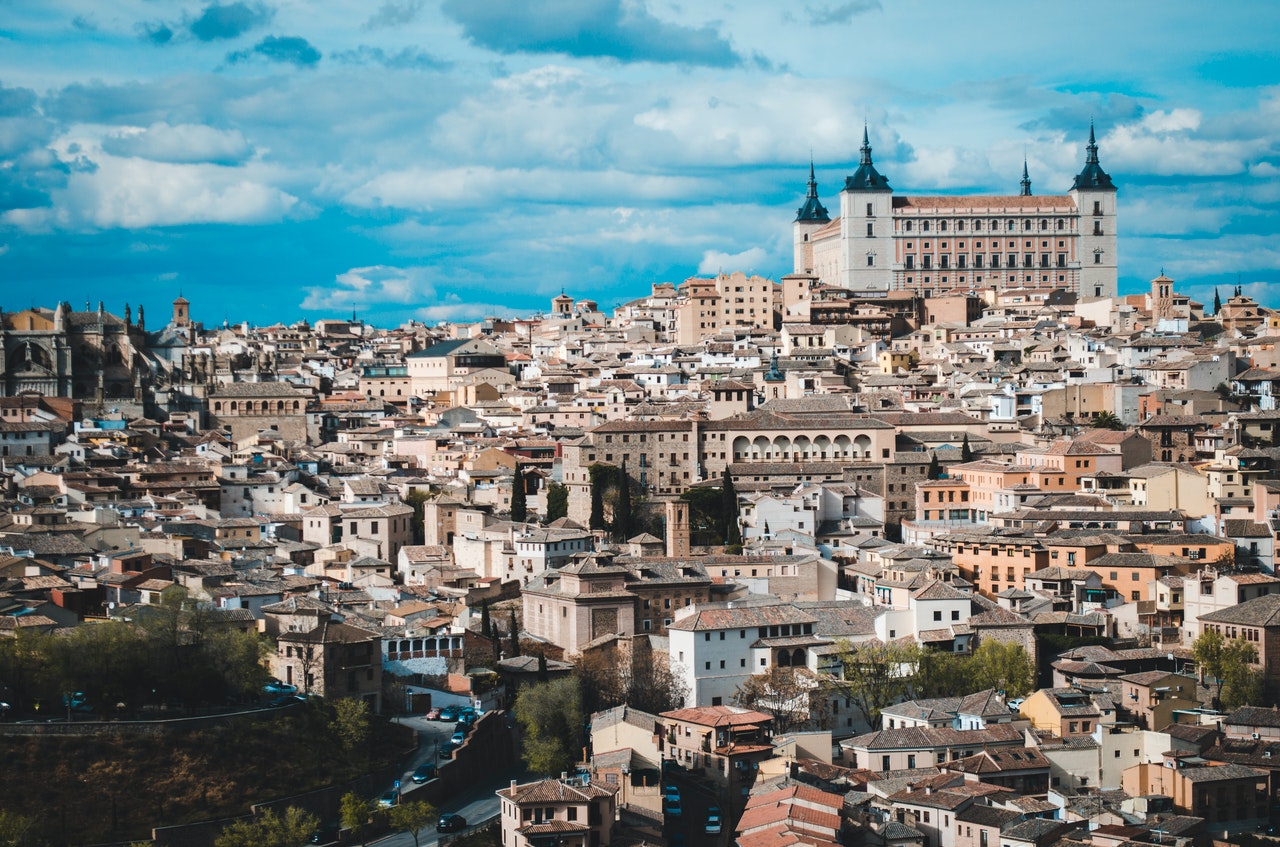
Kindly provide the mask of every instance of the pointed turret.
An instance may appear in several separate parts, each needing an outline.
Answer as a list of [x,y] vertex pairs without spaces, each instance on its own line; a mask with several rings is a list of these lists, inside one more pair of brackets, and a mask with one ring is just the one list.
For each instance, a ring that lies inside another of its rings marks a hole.
[[830,221],[828,210],[822,205],[819,199],[813,162],[811,161],[810,172],[807,187],[806,200],[804,205],[798,209],[796,221],[801,222],[826,223]]
[[1022,174],[1022,178],[1020,182],[1021,189],[1020,196],[1031,196],[1031,182],[1029,176],[1026,158],[1024,157],[1024,165]]
[[864,124],[864,135],[862,145],[860,149],[860,166],[854,174],[846,178],[845,191],[891,191],[887,179],[876,171],[871,155],[872,149],[870,145],[867,127]]
[[1088,190],[1116,190],[1111,178],[1103,169],[1099,163],[1098,146],[1095,139],[1094,127],[1091,120],[1089,139],[1086,149],[1087,153],[1085,166],[1075,178],[1073,184],[1073,189]]

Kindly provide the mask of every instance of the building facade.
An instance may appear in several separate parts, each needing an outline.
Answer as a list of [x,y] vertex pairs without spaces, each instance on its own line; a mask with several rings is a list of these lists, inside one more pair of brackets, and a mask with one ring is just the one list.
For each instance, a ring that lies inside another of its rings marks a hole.
[[860,292],[912,291],[926,297],[951,290],[1045,288],[1068,290],[1084,297],[1114,297],[1117,290],[1116,187],[1098,160],[1098,146],[1091,126],[1084,166],[1065,195],[1033,195],[1025,163],[1020,194],[1007,196],[898,196],[874,166],[868,134],[864,133],[859,166],[840,192],[840,216],[832,220],[819,200],[811,167],[808,195],[793,224],[794,273],[816,275],[820,284]]

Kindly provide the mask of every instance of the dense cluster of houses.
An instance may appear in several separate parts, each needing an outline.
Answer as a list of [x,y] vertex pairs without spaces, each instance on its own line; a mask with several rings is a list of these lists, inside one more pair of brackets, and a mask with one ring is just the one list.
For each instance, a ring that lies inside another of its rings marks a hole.
[[[936,298],[904,291],[871,294],[735,274],[663,285],[606,315],[593,301],[558,295],[545,316],[381,330],[357,320],[263,327],[198,325],[181,297],[162,330],[99,310],[39,309],[0,314],[6,369],[0,384],[0,638],[28,630],[54,633],[180,596],[272,640],[271,675],[311,693],[409,707],[416,692],[498,702],[473,671],[483,663],[527,679],[530,653],[545,656],[553,674],[578,657],[658,662],[677,679],[685,703],[673,712],[596,715],[586,774],[503,791],[503,805],[531,845],[549,833],[597,832],[605,845],[616,813],[663,805],[655,775],[675,766],[734,798],[725,827],[745,847],[841,843],[855,830],[875,844],[932,847],[1193,841],[1267,821],[1279,795],[1280,719],[1261,703],[1223,714],[1189,652],[1204,631],[1248,642],[1269,682],[1280,679],[1280,578],[1273,576],[1280,523],[1280,317],[1237,291],[1210,311],[1158,277],[1149,294],[1109,298],[1012,288]],[[1050,684],[1016,704],[996,689],[890,706],[876,726],[841,696],[802,730],[774,733],[773,715],[741,707],[737,695],[752,677],[785,667],[838,676],[847,645],[901,642],[966,656],[990,641],[1021,646]],[[741,546],[708,537],[690,505],[733,481]],[[635,501],[634,532],[619,534],[601,518],[596,467],[618,468]]]

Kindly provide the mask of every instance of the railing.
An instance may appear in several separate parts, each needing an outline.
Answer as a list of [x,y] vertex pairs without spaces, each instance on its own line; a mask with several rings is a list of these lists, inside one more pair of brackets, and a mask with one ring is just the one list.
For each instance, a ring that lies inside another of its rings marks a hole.
[[457,840],[487,829],[499,823],[500,819],[500,814],[495,814],[479,822],[471,825],[466,828],[457,832],[443,835],[438,839],[438,844],[442,847]]

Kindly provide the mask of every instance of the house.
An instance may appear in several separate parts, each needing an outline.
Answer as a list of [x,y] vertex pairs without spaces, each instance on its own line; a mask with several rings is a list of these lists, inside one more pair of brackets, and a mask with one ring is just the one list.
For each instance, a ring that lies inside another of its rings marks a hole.
[[773,716],[734,706],[711,706],[680,709],[661,713],[658,722],[659,745],[665,759],[670,760],[687,769],[704,769],[715,781],[732,789],[736,786],[748,786],[754,781],[759,762],[773,756],[772,730]]
[[1172,798],[1174,807],[1180,813],[1203,818],[1211,831],[1251,829],[1266,818],[1269,794],[1267,789],[1268,775],[1266,771],[1238,764],[1197,764],[1186,760],[1136,765],[1122,772],[1122,789],[1132,796],[1161,794]]
[[579,779],[560,778],[520,784],[513,780],[509,787],[496,792],[500,800],[501,834],[503,847],[609,847],[615,822],[618,786],[606,783],[586,782]]
[[1256,663],[1268,677],[1274,679],[1280,672],[1280,594],[1265,594],[1232,606],[1199,616],[1199,634],[1209,630],[1215,631],[1228,639],[1240,638],[1254,645],[1258,655]]
[[1021,715],[1029,720],[1035,729],[1049,732],[1061,738],[1090,736],[1102,717],[1100,710],[1094,703],[1089,693],[1073,688],[1053,688],[1039,690],[1026,698],[1020,708]]
[[382,681],[382,637],[378,634],[344,623],[335,623],[323,618],[316,627],[308,631],[282,632],[277,639],[277,651],[271,662],[271,670],[275,677],[304,691],[331,699],[352,698],[367,700],[375,714],[380,713]]

